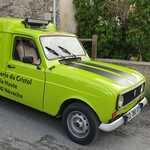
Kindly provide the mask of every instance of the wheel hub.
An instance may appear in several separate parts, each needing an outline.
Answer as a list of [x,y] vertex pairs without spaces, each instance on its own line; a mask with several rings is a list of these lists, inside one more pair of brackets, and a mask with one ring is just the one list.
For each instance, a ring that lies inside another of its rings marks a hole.
[[76,137],[79,138],[83,138],[87,136],[89,132],[89,123],[88,119],[82,112],[74,111],[72,112],[68,115],[67,122],[68,128],[71,133]]

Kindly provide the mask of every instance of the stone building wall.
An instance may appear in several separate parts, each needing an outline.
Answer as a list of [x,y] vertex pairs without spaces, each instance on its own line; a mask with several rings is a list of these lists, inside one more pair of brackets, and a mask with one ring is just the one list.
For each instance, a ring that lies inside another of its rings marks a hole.
[[49,19],[51,18],[51,14],[50,11],[52,11],[53,4],[53,0],[0,0],[0,16],[6,16],[19,17],[23,18],[27,17],[40,18],[45,19]]
[[[4,16],[19,17],[24,18],[29,17],[43,19],[49,20],[52,19],[53,4],[53,0],[0,0],[0,16]],[[57,14],[56,18],[58,29],[60,29],[62,31],[75,33],[76,31],[76,22],[74,16],[74,12],[75,10],[73,6],[72,0],[56,0]]]

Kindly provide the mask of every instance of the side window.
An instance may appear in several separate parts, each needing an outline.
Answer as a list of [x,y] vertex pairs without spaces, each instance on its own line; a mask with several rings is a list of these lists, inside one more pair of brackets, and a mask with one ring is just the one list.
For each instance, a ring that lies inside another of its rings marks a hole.
[[38,54],[38,51],[34,43],[31,39],[21,38],[19,37],[15,39],[14,51],[13,58],[14,59],[22,62],[31,64],[36,65],[40,64],[40,58]]

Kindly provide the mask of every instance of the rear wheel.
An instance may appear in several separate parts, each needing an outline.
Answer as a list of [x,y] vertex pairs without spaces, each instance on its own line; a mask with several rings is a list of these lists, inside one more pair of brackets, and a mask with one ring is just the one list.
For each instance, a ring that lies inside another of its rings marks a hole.
[[96,135],[98,132],[99,121],[98,120],[95,114],[92,109],[90,109],[87,105],[80,103],[72,103],[66,108],[63,114],[63,119],[64,127],[67,133],[71,140],[79,144],[85,145],[91,143],[96,136]]

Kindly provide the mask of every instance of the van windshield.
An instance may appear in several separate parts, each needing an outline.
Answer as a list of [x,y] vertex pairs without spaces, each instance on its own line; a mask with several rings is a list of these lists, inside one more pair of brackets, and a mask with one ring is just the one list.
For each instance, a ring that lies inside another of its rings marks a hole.
[[67,57],[75,56],[76,57],[81,56],[85,56],[86,54],[82,46],[76,37],[68,36],[43,36],[40,38],[44,51],[44,52],[46,56],[49,60],[52,59],[62,58]]

